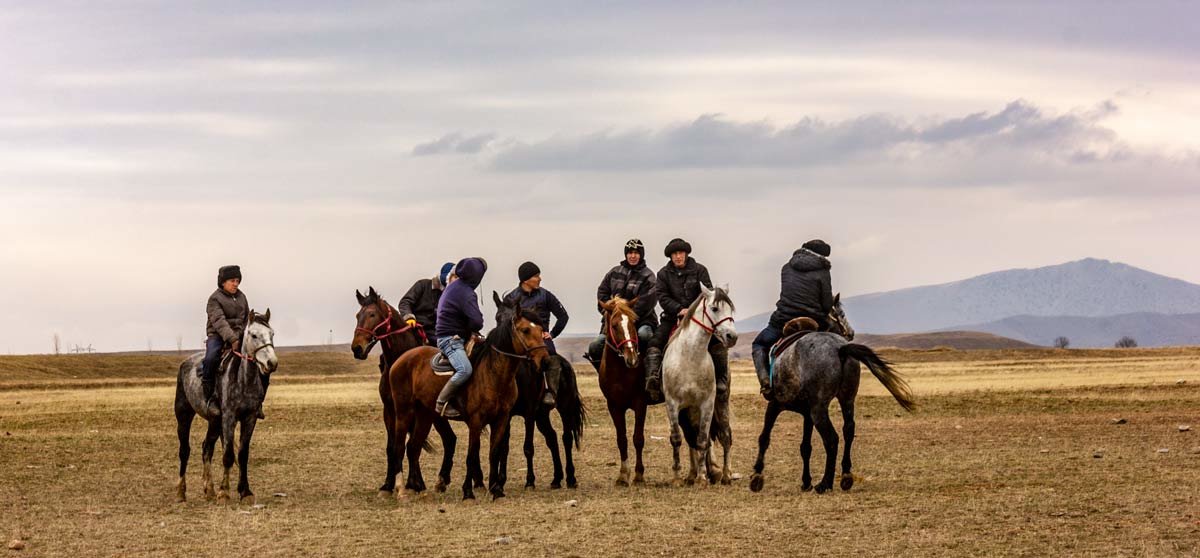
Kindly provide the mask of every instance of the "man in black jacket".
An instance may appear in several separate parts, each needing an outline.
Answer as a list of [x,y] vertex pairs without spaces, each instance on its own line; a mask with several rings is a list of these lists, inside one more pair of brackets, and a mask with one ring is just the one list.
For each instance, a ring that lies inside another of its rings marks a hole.
[[[548,352],[552,355],[557,355],[554,340],[565,328],[569,319],[568,313],[557,297],[547,289],[541,287],[541,270],[535,263],[526,261],[518,269],[519,285],[503,297],[509,302],[516,302],[521,308],[533,311],[537,314],[543,328],[543,336]],[[551,407],[555,405],[555,388],[558,384],[558,379],[561,372],[558,368],[561,362],[557,359],[551,359],[551,364],[545,372],[545,391],[543,395],[542,403]],[[549,328],[552,314],[555,319],[554,328]]]
[[[686,314],[691,305],[700,295],[702,285],[710,289],[714,288],[707,268],[691,257],[692,247],[687,241],[677,238],[670,241],[664,249],[664,254],[670,260],[657,274],[656,288],[659,304],[662,308],[661,323],[646,352],[646,389],[651,401],[662,401],[661,382],[662,355],[673,329]],[[728,352],[724,344],[714,338],[708,348],[713,359],[717,380],[718,400],[727,401],[729,384],[728,365]]]
[[397,310],[403,320],[409,326],[419,325],[424,329],[430,345],[436,345],[436,319],[438,302],[454,267],[453,263],[447,262],[442,267],[438,275],[431,278],[418,279],[397,304]]
[[[644,244],[638,239],[631,239],[625,244],[624,251],[625,259],[609,271],[602,280],[597,290],[597,301],[606,301],[617,295],[627,300],[637,299],[632,310],[638,314],[638,320],[635,326],[640,343],[644,345],[653,335],[658,323],[654,310],[657,302],[654,273],[648,268],[644,260],[645,252]],[[605,333],[602,325],[600,335],[590,343],[586,357],[598,371],[605,341]]]
[[833,308],[834,297],[832,292],[830,270],[831,264],[828,258],[831,252],[830,246],[822,240],[814,239],[804,244],[801,249],[795,251],[789,261],[781,270],[781,290],[776,309],[772,314],[766,327],[761,331],[752,344],[752,352],[756,373],[759,379],[762,393],[769,398],[770,384],[768,361],[770,348],[780,339],[784,325],[790,320],[800,317],[807,317],[817,321],[820,331],[829,331],[828,317]]

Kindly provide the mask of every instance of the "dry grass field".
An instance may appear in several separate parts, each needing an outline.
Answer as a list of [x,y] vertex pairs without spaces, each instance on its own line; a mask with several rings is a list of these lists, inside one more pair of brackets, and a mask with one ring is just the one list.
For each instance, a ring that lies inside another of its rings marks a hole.
[[[250,479],[262,507],[224,506],[202,498],[198,447],[202,426],[194,426],[189,502],[174,503],[177,460],[172,403],[177,358],[163,356],[0,357],[0,537],[26,545],[9,556],[508,556],[784,555],[1155,556],[1200,555],[1200,348],[1120,351],[888,351],[918,395],[919,411],[905,414],[871,377],[864,378],[855,448],[857,483],[851,491],[819,495],[799,490],[800,417],[785,413],[775,431],[763,493],[751,493],[744,478],[727,487],[670,488],[670,449],[662,407],[654,409],[648,422],[647,487],[613,487],[617,472],[614,434],[593,374],[580,379],[591,416],[577,460],[579,489],[549,491],[548,459],[539,442],[537,488],[522,490],[524,461],[515,443],[510,463],[509,497],[500,501],[460,502],[461,454],[451,492],[399,502],[375,496],[385,465],[373,362],[359,363],[340,353],[286,354],[265,406],[268,417],[255,434]],[[764,405],[747,362],[735,365],[734,470],[749,477]],[[438,455],[425,456],[426,476],[431,479]],[[818,443],[813,465],[824,463]]]

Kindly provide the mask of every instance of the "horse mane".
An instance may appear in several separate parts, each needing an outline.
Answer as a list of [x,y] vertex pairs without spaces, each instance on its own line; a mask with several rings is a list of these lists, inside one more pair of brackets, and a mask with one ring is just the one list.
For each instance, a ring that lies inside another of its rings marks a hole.
[[[629,301],[619,296],[613,296],[610,300],[614,305],[612,313],[622,313],[628,315],[632,321],[636,322],[638,318],[637,312],[629,305]],[[606,312],[605,316],[606,320],[608,316]]]
[[[732,310],[736,312],[736,306],[728,294],[727,290],[718,286],[715,290],[713,303],[718,304],[723,302],[728,304]],[[693,302],[689,307],[686,316],[689,317],[693,315],[703,301],[705,301],[705,297],[703,291]]]

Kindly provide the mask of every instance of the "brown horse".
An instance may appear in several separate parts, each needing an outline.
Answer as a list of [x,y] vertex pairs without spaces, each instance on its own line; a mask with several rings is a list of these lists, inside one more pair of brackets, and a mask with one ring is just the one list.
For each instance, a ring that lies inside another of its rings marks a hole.
[[645,375],[644,364],[639,358],[636,325],[638,316],[632,309],[637,299],[626,301],[618,296],[608,301],[599,301],[604,315],[605,345],[599,369],[599,385],[606,399],[608,409],[616,431],[618,448],[621,459],[621,466],[616,486],[629,486],[628,443],[626,429],[626,410],[634,410],[634,428],[633,439],[636,455],[633,483],[644,484],[644,466],[642,456],[644,445],[644,428],[648,399],[645,389]]
[[[371,286],[366,296],[355,290],[360,309],[356,316],[357,324],[351,347],[355,359],[366,360],[376,343],[381,345],[381,373],[379,391],[383,407],[383,418],[386,434],[387,475],[379,490],[381,496],[390,495],[394,492],[396,475],[402,471],[402,459],[398,459],[399,452],[393,452],[395,412],[390,391],[387,372],[392,364],[404,353],[413,348],[428,344],[428,338],[420,326],[409,326],[402,322],[397,311],[376,292]],[[442,420],[437,426],[443,445],[443,461],[438,477],[438,487],[441,492],[449,483],[456,440],[456,436],[449,424]],[[430,450],[431,446],[427,445],[423,449]]]
[[[518,397],[517,370],[524,362],[532,362],[540,371],[549,361],[537,315],[502,300],[494,291],[493,298],[498,308],[497,325],[470,355],[473,368],[472,378],[461,390],[463,418],[469,429],[466,477],[463,484],[463,500],[474,499],[473,484],[481,486],[483,477],[480,461],[480,438],[485,427],[490,429],[488,488],[494,500],[503,497],[507,471],[509,424],[512,408]],[[446,421],[435,412],[437,396],[449,378],[433,372],[431,361],[438,351],[431,347],[421,347],[404,353],[393,365],[388,375],[395,414],[393,452],[405,446],[398,441],[411,437],[406,449],[410,467],[406,487],[419,493],[423,488],[419,461],[421,448],[432,424]]]

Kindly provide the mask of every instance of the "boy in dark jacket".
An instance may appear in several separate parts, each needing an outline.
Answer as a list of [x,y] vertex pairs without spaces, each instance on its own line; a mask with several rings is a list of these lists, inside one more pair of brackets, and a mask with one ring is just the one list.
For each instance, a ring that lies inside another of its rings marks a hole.
[[454,263],[448,262],[442,266],[438,275],[431,278],[417,280],[397,304],[397,310],[404,322],[409,326],[419,325],[424,329],[431,344],[436,345],[436,323],[438,304],[446,286],[450,274],[454,268]]
[[454,272],[458,278],[445,289],[438,303],[436,333],[439,348],[455,368],[455,372],[438,395],[436,412],[447,418],[460,418],[462,410],[456,409],[449,403],[456,393],[469,379],[473,371],[469,356],[465,350],[465,341],[483,328],[484,321],[475,292],[488,268],[483,258],[465,258],[456,265]]
[[794,318],[807,317],[817,321],[820,331],[829,331],[828,317],[833,308],[834,297],[832,292],[830,270],[831,264],[828,258],[831,252],[830,246],[822,240],[814,239],[804,244],[801,249],[794,252],[790,260],[781,270],[781,291],[776,310],[772,313],[767,326],[761,331],[752,344],[752,354],[762,393],[769,397],[768,355],[771,347],[780,339],[784,325]]
[[239,288],[242,277],[239,265],[229,265],[220,268],[218,274],[218,287],[208,298],[206,309],[207,316],[205,354],[202,364],[202,382],[204,394],[210,405],[215,407],[216,403],[213,399],[216,375],[223,347],[227,345],[234,350],[239,350],[242,336],[249,313],[249,307],[246,296]]
[[[631,239],[625,244],[624,251],[625,259],[609,271],[602,280],[597,290],[597,301],[607,301],[617,295],[626,300],[638,299],[632,310],[638,314],[638,320],[635,325],[639,339],[643,343],[647,342],[652,336],[658,324],[654,311],[657,301],[654,273],[649,269],[644,260],[645,254],[644,244],[638,239]],[[599,336],[589,344],[587,358],[598,371],[605,341],[605,333],[602,328]]]
[[[543,335],[549,354],[557,355],[553,340],[564,330],[569,319],[566,309],[552,292],[541,287],[542,278],[540,269],[534,262],[525,262],[518,268],[518,277],[520,285],[505,295],[505,301],[516,302],[521,308],[531,310],[537,314],[543,328]],[[542,403],[551,407],[555,404],[554,393],[554,382],[547,381]],[[553,329],[549,329],[551,314],[556,319]],[[548,379],[556,378],[547,373]],[[554,358],[553,363],[557,364],[558,360]]]
[[[659,304],[662,308],[661,323],[646,352],[646,391],[652,401],[661,401],[662,356],[672,331],[687,312],[691,305],[700,295],[702,285],[710,289],[714,288],[707,268],[691,257],[692,247],[687,241],[677,238],[670,241],[663,251],[670,261],[657,273],[656,290]],[[713,337],[708,349],[713,359],[717,379],[718,399],[728,399],[728,351],[722,342]]]

